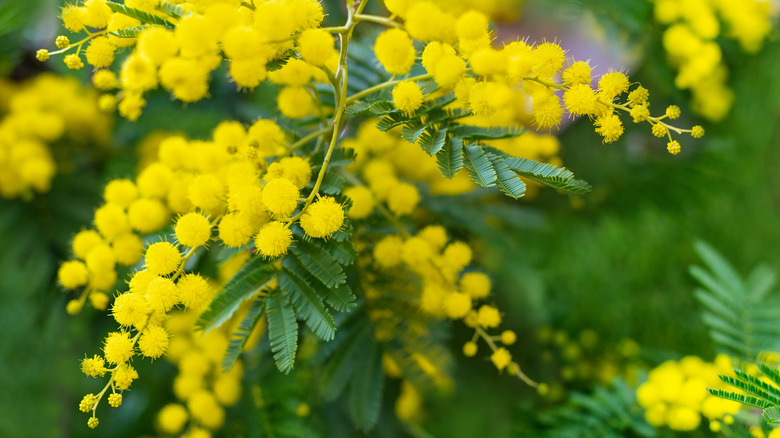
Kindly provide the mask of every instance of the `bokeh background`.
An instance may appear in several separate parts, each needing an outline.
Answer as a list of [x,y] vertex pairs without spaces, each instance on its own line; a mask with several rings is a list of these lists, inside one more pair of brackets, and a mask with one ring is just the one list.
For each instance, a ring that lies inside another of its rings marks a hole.
[[[758,54],[745,54],[733,40],[719,38],[736,98],[728,117],[716,124],[696,117],[689,105],[689,93],[674,88],[674,75],[661,42],[664,27],[653,20],[651,3],[643,0],[531,0],[515,4],[517,14],[498,24],[500,38],[556,39],[578,59],[591,59],[599,72],[627,67],[631,78],[649,88],[655,109],[674,103],[684,110],[680,126],[703,125],[708,133],[702,140],[685,139],[680,156],[667,155],[664,142],[651,136],[646,128],[626,123],[627,133],[615,144],[603,145],[587,120],[573,120],[558,131],[565,166],[593,185],[593,193],[573,198],[546,188],[529,200],[465,195],[452,202],[431,202],[431,216],[477,243],[478,262],[495,278],[497,303],[505,313],[506,324],[520,335],[515,355],[530,377],[550,383],[553,392],[545,398],[507,376],[498,375],[488,360],[457,358],[454,391],[427,399],[425,430],[407,431],[391,423],[392,401],[386,403],[376,436],[537,436],[536,413],[563,401],[572,390],[587,391],[610,376],[691,354],[710,359],[715,355],[692,292],[694,282],[687,273],[688,265],[699,263],[692,247],[696,240],[707,241],[744,273],[760,262],[780,269],[780,41],[775,30]],[[144,152],[144,139],[159,130],[182,132],[195,138],[204,136],[225,117],[246,120],[269,114],[268,91],[261,87],[251,94],[239,94],[225,81],[213,81],[211,99],[184,107],[161,92],[152,95],[144,115],[136,124],[116,119],[114,135],[98,152],[77,151],[70,172],[57,175],[49,192],[27,200],[0,200],[0,437],[141,436],[155,434],[153,415],[170,395],[170,379],[176,369],[163,361],[139,364],[140,379],[121,409],[102,415],[100,428],[90,432],[76,407],[82,394],[95,389],[78,370],[78,359],[95,350],[112,322],[106,314],[88,310],[75,318],[64,314],[67,297],[55,283],[57,265],[68,256],[70,235],[88,225],[100,197],[103,183],[113,177],[132,175]],[[0,76],[3,81],[22,81],[48,69],[71,75],[60,63],[39,64],[34,58],[35,49],[49,46],[58,33],[57,1],[9,0],[0,3]],[[456,327],[451,336],[451,349],[457,353],[469,333]],[[228,415],[246,421],[256,414],[239,406]],[[329,5],[329,22],[340,22],[339,6]],[[86,84],[87,71],[74,73]],[[265,436],[260,427],[248,436]]]

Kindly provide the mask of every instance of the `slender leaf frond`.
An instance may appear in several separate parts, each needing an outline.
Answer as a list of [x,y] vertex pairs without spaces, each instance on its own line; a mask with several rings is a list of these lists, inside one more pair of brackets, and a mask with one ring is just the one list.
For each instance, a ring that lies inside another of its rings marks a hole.
[[232,368],[239,356],[243,351],[249,338],[259,321],[265,309],[265,301],[264,297],[258,297],[253,302],[232,338],[230,339],[228,348],[221,364],[224,373]]
[[200,316],[196,323],[197,327],[206,333],[220,326],[229,319],[244,301],[252,297],[256,292],[269,284],[277,273],[270,262],[265,261],[260,257],[253,257],[230,279],[217,296],[213,300],[209,306]]
[[266,315],[270,344],[274,357],[277,368],[284,373],[289,373],[293,368],[298,342],[298,325],[293,307],[286,296],[277,290],[266,298]]
[[111,1],[107,1],[106,4],[111,10],[113,12],[122,14],[131,18],[137,19],[143,23],[163,26],[170,29],[174,29],[175,25],[169,21],[157,15],[144,11],[126,6],[123,4]]
[[447,138],[441,150],[436,154],[437,158],[437,162],[439,169],[443,176],[452,179],[463,166],[463,144],[461,139],[457,138]]
[[328,312],[324,306],[321,298],[315,290],[302,278],[290,270],[284,269],[279,276],[278,283],[282,293],[286,295],[290,298],[294,305],[298,315],[304,320],[307,325],[317,336],[326,341],[332,340],[335,336],[336,326],[332,316]]
[[469,145],[464,147],[464,163],[472,181],[481,186],[486,188],[495,186],[497,178],[496,172],[491,162],[488,158],[483,148],[476,145]]

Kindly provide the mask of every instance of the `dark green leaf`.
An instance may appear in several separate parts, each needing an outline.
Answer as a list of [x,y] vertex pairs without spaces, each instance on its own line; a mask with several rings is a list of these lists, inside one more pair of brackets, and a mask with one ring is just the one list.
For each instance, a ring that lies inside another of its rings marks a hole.
[[342,284],[341,286],[323,291],[326,303],[336,311],[343,312],[351,311],[356,305],[356,297],[352,292],[351,288],[346,284]]
[[515,199],[522,197],[525,193],[526,187],[525,183],[519,178],[517,174],[510,170],[501,157],[491,153],[487,153],[487,157],[491,162],[497,174],[496,186],[507,195]]
[[260,257],[253,257],[233,276],[214,299],[209,306],[199,317],[196,326],[206,332],[218,327],[228,320],[244,301],[252,297],[256,292],[270,283],[276,273],[271,263],[265,261]]
[[480,146],[474,145],[469,145],[464,147],[464,163],[467,170],[472,181],[484,188],[495,186],[497,177],[496,172],[486,154],[484,149]]
[[431,130],[426,130],[421,137],[419,143],[420,147],[430,156],[437,154],[443,148],[447,138],[447,128],[445,127],[435,131]]
[[292,255],[299,261],[301,266],[324,284],[327,288],[334,288],[346,282],[346,275],[336,259],[328,253],[320,248],[297,239],[291,250]]
[[315,290],[307,284],[305,280],[292,271],[285,269],[281,273],[278,280],[282,292],[288,296],[292,301],[299,315],[317,336],[326,341],[330,341],[335,335],[336,326],[332,316],[328,312],[324,306],[321,298]]
[[350,381],[359,358],[364,355],[366,350],[373,341],[370,337],[370,326],[363,321],[359,321],[356,326],[351,327],[344,333],[340,331],[345,337],[341,345],[327,360],[320,383],[321,391],[325,400],[332,400],[339,396]]
[[137,38],[140,33],[145,29],[151,26],[145,26],[141,25],[136,27],[130,28],[119,29],[115,31],[109,32],[110,34],[120,38]]
[[541,163],[528,159],[516,157],[504,157],[505,164],[513,171],[519,175],[555,188],[573,193],[586,193],[591,190],[591,186],[587,183],[583,181],[575,179],[573,173],[563,168],[558,168],[549,164]]
[[320,190],[323,193],[329,195],[333,195],[337,194],[341,192],[346,182],[344,178],[340,175],[334,172],[326,172],[321,185]]
[[437,154],[437,162],[442,175],[447,178],[453,178],[463,166],[463,144],[461,139],[448,137],[445,142],[442,149]]
[[349,401],[352,418],[358,428],[366,432],[372,429],[376,423],[378,418],[383,389],[384,377],[382,370],[382,353],[376,342],[372,338],[368,346],[368,350],[363,352],[360,363],[351,381]]
[[515,137],[519,136],[525,132],[524,128],[514,126],[506,127],[482,127],[463,125],[458,125],[450,128],[452,135],[470,141],[494,139],[499,139]]
[[138,20],[142,22],[142,23],[158,25],[171,29],[175,28],[175,25],[167,20],[157,15],[144,11],[126,6],[122,4],[110,1],[106,1],[106,5],[114,12],[119,13]]
[[297,349],[298,337],[298,325],[293,308],[287,297],[277,291],[275,291],[266,298],[266,315],[271,351],[273,352],[276,365],[279,370],[284,373],[289,373],[294,366],[294,362]]
[[265,308],[265,297],[258,297],[253,302],[247,313],[233,336],[230,340],[228,348],[221,364],[223,371],[229,371],[233,366],[238,357],[243,351],[249,337],[254,330]]
[[708,388],[708,390],[712,395],[729,400],[759,408],[764,409],[772,406],[772,404],[752,396],[744,395],[725,391],[718,389],[712,389]]

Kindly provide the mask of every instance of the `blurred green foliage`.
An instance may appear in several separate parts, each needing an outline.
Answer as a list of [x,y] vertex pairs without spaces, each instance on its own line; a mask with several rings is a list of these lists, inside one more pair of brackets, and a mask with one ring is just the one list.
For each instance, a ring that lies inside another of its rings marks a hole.
[[[780,181],[776,169],[780,162],[780,44],[776,34],[757,57],[745,55],[735,46],[724,43],[737,101],[729,117],[720,125],[704,124],[708,135],[701,141],[686,140],[684,154],[669,157],[660,141],[639,130],[628,132],[618,144],[602,145],[587,121],[578,121],[561,133],[565,165],[594,186],[594,192],[575,200],[548,190],[532,202],[465,196],[448,208],[432,199],[431,214],[463,234],[481,239],[478,257],[496,281],[496,298],[510,328],[519,331],[518,360],[533,378],[544,370],[534,335],[545,324],[574,334],[591,328],[608,344],[630,337],[641,346],[641,356],[648,364],[689,353],[711,358],[714,353],[699,315],[686,267],[697,261],[691,243],[698,238],[710,242],[743,272],[761,260],[780,268],[780,232],[778,228]],[[51,192],[28,201],[0,201],[0,334],[0,437],[97,436],[124,437],[153,433],[153,415],[171,395],[170,379],[175,369],[164,362],[139,366],[144,377],[126,400],[124,409],[101,416],[101,428],[90,433],[76,413],[79,396],[93,388],[77,368],[80,354],[95,351],[110,322],[104,314],[90,313],[74,318],[64,315],[65,297],[54,284],[56,267],[69,251],[69,236],[87,224],[99,199],[102,181],[132,173],[136,161],[135,142],[156,129],[170,129],[202,137],[224,118],[250,120],[268,111],[267,96],[275,90],[262,88],[251,94],[240,94],[222,81],[214,81],[211,99],[185,107],[162,93],[151,96],[146,114],[138,123],[118,122],[112,151],[105,161],[56,178]],[[428,417],[423,429],[400,429],[388,422],[397,388],[391,384],[387,389],[377,431],[380,436],[528,436],[530,423],[518,417],[531,415],[539,400],[533,390],[496,373],[490,362],[463,358],[457,361],[453,394],[429,394],[425,410]],[[658,105],[673,102],[685,107],[686,95],[672,88],[673,77],[660,44],[658,30],[646,24],[649,14],[644,2],[570,2],[577,10],[590,9],[643,46],[644,61],[631,77],[648,87]],[[223,436],[271,436],[265,428],[269,414],[289,417],[299,402],[307,400],[305,389],[310,380],[305,369],[293,376],[281,376],[267,360],[246,376],[245,401],[228,413],[246,419],[244,426],[227,426]],[[30,21],[34,3],[13,1],[0,3],[0,74],[7,76],[30,57],[23,30]],[[327,409],[322,436],[350,436],[347,413]],[[465,330],[454,329],[449,345],[458,353],[467,335]],[[268,393],[261,407],[249,401]],[[301,429],[288,429],[305,435],[312,432],[293,420]]]

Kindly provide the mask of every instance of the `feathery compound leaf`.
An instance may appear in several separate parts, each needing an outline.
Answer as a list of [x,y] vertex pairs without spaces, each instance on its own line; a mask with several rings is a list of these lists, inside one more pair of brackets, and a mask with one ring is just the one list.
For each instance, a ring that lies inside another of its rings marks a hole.
[[328,253],[320,248],[300,240],[296,240],[296,244],[291,249],[292,255],[299,261],[301,266],[324,284],[327,288],[334,288],[346,282],[346,275],[336,259]]
[[514,126],[504,127],[481,127],[465,125],[458,125],[450,128],[452,135],[459,137],[465,140],[475,141],[477,140],[500,139],[520,136],[526,129]]
[[382,352],[375,340],[371,339],[368,346],[368,350],[363,353],[355,374],[351,380],[349,399],[350,410],[353,420],[357,427],[366,432],[374,427],[378,419],[383,389],[384,377],[382,370]]
[[127,16],[148,24],[160,25],[173,30],[175,27],[173,23],[161,17],[148,12],[126,6],[122,4],[110,1],[107,1],[106,4],[113,12],[120,13]]
[[484,149],[480,146],[474,145],[469,145],[464,147],[464,163],[473,182],[481,186],[486,188],[495,186],[497,177],[496,172],[486,154]]
[[175,19],[179,19],[184,16],[188,16],[192,14],[191,12],[187,11],[179,5],[167,2],[168,1],[161,1],[156,7],[157,10],[162,12]]
[[131,28],[118,29],[118,30],[110,32],[108,33],[120,38],[137,38],[141,32],[146,29],[152,26],[139,25],[139,26]]
[[325,300],[328,305],[335,310],[341,312],[346,312],[351,310],[356,307],[356,298],[348,284],[343,284],[340,286],[335,288],[327,289],[324,292]]
[[303,318],[308,327],[319,337],[325,341],[329,341],[333,339],[335,335],[336,326],[333,318],[324,307],[322,300],[316,291],[303,279],[294,272],[283,268],[278,280],[279,286],[283,293],[287,295],[292,301],[296,309],[299,316]]
[[508,196],[517,199],[524,195],[526,188],[525,183],[520,179],[518,175],[508,168],[501,157],[492,153],[488,152],[487,157],[491,162],[497,174],[496,186]]
[[345,109],[348,115],[353,116],[358,115],[372,117],[380,117],[385,115],[402,113],[403,112],[395,108],[391,102],[384,100],[380,100],[376,101],[359,101]]
[[430,156],[437,154],[443,148],[447,138],[447,126],[435,131],[433,129],[427,130],[421,135],[419,143],[420,147]]
[[463,144],[461,138],[451,138],[447,137],[442,149],[437,154],[437,163],[443,176],[452,179],[463,166]]
[[271,351],[273,352],[276,365],[279,370],[284,373],[288,373],[292,370],[297,349],[298,337],[298,325],[295,314],[291,304],[285,295],[281,294],[278,290],[266,298],[266,315]]
[[775,275],[764,267],[759,267],[753,270],[748,281],[744,281],[730,263],[712,247],[703,242],[695,242],[694,248],[710,270],[697,266],[689,266],[689,274],[703,286],[694,290],[694,295],[702,306],[702,318],[719,350],[731,356],[748,361],[754,360],[761,351],[778,351],[780,347],[780,326],[776,322],[776,316],[780,311],[780,303],[773,297],[767,298],[768,291],[772,289],[775,283]]
[[253,302],[247,313],[231,339],[230,339],[228,348],[221,364],[224,372],[229,371],[235,363],[238,357],[243,351],[246,345],[248,339],[254,330],[265,308],[265,297],[258,297]]
[[427,130],[433,130],[434,128],[427,124],[425,124],[419,119],[412,120],[401,129],[401,137],[405,140],[410,143],[415,143],[422,134]]
[[754,396],[771,404],[772,405],[780,405],[780,399],[767,392],[760,388],[760,387],[755,380],[745,381],[729,376],[720,375],[719,378],[724,382],[744,392]]
[[763,410],[763,417],[768,423],[773,424],[780,423],[780,409],[774,405]]
[[260,257],[253,257],[233,276],[214,299],[209,306],[199,317],[196,326],[206,333],[220,326],[231,317],[243,302],[253,296],[256,292],[270,283],[276,273],[271,263],[265,261]]
[[722,398],[744,404],[758,408],[764,409],[771,407],[772,405],[771,403],[752,396],[740,394],[733,393],[718,389],[712,389],[708,388],[707,390],[713,395]]
[[586,193],[591,190],[591,186],[587,183],[583,181],[575,179],[573,173],[564,168],[558,168],[549,164],[541,163],[528,159],[517,157],[511,157],[495,149],[489,148],[490,151],[504,156],[504,163],[513,171],[521,176],[555,188],[573,193]]

